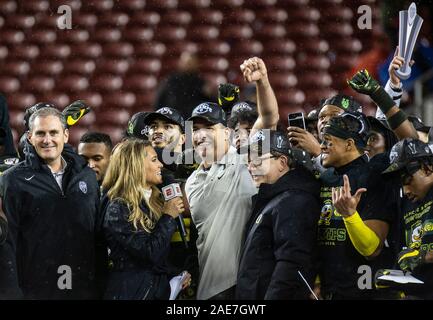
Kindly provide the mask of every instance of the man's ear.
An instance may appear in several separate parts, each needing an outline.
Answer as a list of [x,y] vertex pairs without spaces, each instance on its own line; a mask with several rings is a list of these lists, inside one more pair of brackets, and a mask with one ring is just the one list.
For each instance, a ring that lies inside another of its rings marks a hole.
[[29,140],[32,145],[33,145],[32,141],[31,140],[33,136],[31,131],[29,131],[31,130],[27,131],[27,136],[28,142]]
[[231,133],[231,129],[227,127],[224,128],[225,139],[228,141],[230,141]]
[[280,156],[282,157],[279,157],[280,164],[281,164],[283,169],[287,167],[289,167],[289,161],[288,157],[284,156]]
[[352,139],[347,139],[346,142],[346,151],[352,151],[355,146],[354,144],[354,140]]
[[69,138],[69,131],[70,130],[66,129],[64,131],[64,136],[65,138],[64,143],[67,143]]
[[186,139],[185,134],[181,134],[179,138],[179,142],[182,146],[184,144]]

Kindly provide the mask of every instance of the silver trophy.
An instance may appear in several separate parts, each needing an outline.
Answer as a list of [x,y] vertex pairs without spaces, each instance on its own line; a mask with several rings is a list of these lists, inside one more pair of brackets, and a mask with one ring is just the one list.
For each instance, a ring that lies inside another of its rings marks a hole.
[[395,71],[397,75],[401,80],[405,80],[409,78],[411,73],[411,67],[409,66],[414,48],[423,20],[420,16],[417,15],[415,3],[411,3],[408,10],[404,10],[399,12],[399,55],[404,58],[404,63],[401,68]]

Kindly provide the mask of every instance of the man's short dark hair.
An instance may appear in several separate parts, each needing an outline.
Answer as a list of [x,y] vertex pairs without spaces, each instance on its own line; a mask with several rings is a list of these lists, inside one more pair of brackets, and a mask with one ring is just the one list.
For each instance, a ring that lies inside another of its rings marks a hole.
[[228,119],[227,124],[228,128],[235,129],[236,125],[239,123],[248,123],[248,125],[252,127],[256,121],[258,117],[258,113],[255,110],[251,111],[245,111],[241,113],[237,113]]
[[110,136],[104,133],[96,132],[86,132],[81,138],[79,142],[80,143],[103,143],[108,147],[110,151],[112,150],[113,146]]

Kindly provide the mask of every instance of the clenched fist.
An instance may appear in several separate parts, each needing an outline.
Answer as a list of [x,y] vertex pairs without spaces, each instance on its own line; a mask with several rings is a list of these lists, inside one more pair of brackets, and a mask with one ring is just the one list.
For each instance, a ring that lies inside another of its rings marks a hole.
[[247,82],[259,81],[263,81],[268,79],[267,71],[266,66],[262,59],[261,59],[257,57],[254,57],[247,60],[246,60],[241,64],[240,68],[243,74],[244,78]]

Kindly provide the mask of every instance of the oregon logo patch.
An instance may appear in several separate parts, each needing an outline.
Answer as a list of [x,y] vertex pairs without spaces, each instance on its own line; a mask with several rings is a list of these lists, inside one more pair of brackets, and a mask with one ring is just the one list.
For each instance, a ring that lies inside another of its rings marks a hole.
[[86,182],[82,181],[80,181],[79,184],[79,188],[85,195],[87,192],[87,186]]

